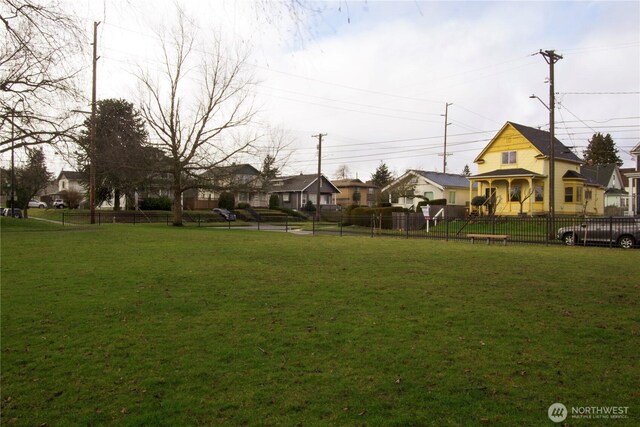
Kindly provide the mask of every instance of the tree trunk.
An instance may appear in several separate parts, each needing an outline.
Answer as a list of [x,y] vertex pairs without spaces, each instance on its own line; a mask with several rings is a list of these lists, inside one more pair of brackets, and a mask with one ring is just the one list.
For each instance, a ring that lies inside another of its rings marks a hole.
[[114,206],[113,210],[116,211],[120,211],[121,208],[120,203],[120,190],[118,189],[114,189]]
[[173,196],[174,196],[172,205],[173,219],[173,226],[183,226],[182,217],[182,192],[179,188],[175,188]]

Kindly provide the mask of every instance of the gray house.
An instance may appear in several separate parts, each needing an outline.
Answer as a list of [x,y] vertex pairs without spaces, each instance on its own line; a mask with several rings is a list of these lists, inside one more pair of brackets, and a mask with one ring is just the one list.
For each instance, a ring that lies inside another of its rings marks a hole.
[[[302,174],[294,176],[278,177],[271,181],[271,189],[270,193],[278,195],[281,207],[297,210],[301,209],[310,201],[317,207],[317,174]],[[341,192],[334,184],[323,175],[321,175],[320,204],[322,210],[337,210],[336,195]]]
[[623,215],[628,208],[628,194],[625,189],[622,175],[619,167],[615,164],[608,164],[604,165],[582,165],[580,172],[588,181],[601,186],[605,188],[604,197],[604,215]]

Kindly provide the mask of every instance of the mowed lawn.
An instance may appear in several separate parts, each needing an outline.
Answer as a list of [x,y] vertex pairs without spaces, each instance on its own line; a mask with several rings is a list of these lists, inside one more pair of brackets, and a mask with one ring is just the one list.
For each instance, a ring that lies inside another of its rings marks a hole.
[[186,227],[111,225],[92,228],[66,227],[1,218],[1,335],[2,425],[49,426],[86,425],[176,426],[185,425],[553,425],[546,412],[555,401],[571,406],[628,406],[627,420],[566,420],[569,425],[637,425],[640,420],[640,250],[502,245],[364,237],[304,236],[280,233]]

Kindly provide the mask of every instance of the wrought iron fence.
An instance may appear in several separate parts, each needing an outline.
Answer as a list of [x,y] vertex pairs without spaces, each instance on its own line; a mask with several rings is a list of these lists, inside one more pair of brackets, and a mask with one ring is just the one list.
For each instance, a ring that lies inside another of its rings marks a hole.
[[[591,245],[613,247],[638,247],[640,243],[640,218],[624,217],[601,217],[595,218],[573,217],[557,217],[552,220],[547,217],[451,217],[426,220],[422,214],[399,212],[359,216],[337,213],[323,217],[321,221],[314,219],[305,221],[287,214],[254,218],[239,218],[235,221],[228,221],[215,213],[201,213],[183,212],[183,221],[187,226],[237,228],[287,232],[294,231],[314,234],[353,235],[364,235],[375,237],[415,238],[445,240],[471,240],[472,236],[474,241],[546,244]],[[146,212],[96,212],[96,224],[116,223],[125,224],[145,224],[154,223],[170,225],[173,217],[170,213]],[[66,225],[81,225],[90,224],[90,214],[86,212],[62,212],[62,222]]]
[[422,214],[410,213],[392,213],[392,215],[378,214],[359,216],[342,215],[313,224],[313,232],[346,235],[364,234],[373,237],[389,237],[452,240],[473,240],[545,244],[590,245],[614,247],[620,246],[627,247],[637,246],[640,242],[640,219],[627,217],[601,217],[595,218],[573,217],[557,217],[552,220],[548,217],[500,217],[496,216],[478,217],[456,217],[426,220]]

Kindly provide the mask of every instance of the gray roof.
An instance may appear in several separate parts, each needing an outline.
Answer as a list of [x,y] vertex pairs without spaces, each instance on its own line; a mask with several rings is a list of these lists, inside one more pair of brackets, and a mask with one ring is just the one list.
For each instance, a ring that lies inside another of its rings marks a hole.
[[616,164],[607,164],[603,165],[583,165],[581,168],[581,174],[587,178],[590,181],[606,187],[608,186],[612,176],[615,173],[617,166]]
[[332,182],[335,186],[339,188],[343,187],[347,187],[370,188],[378,188],[377,186],[369,182],[366,183],[357,178],[355,179],[347,179],[333,180]]
[[81,172],[75,171],[68,171],[62,170],[58,176],[58,180],[60,180],[63,175],[68,179],[71,180],[76,180],[81,181],[85,179],[85,175]]
[[[511,122],[508,122],[541,152],[544,156],[549,156],[550,150],[549,151],[550,136],[549,132],[515,123]],[[560,141],[554,137],[554,148],[555,158],[580,163],[582,163],[582,160]]]
[[467,177],[463,175],[456,174],[452,174],[429,171],[415,170],[409,170],[443,187],[458,187],[469,188],[470,183]]
[[[279,177],[272,180],[272,185],[271,187],[273,192],[297,192],[304,191],[315,182],[317,181],[317,174],[301,174],[287,177]],[[323,179],[336,190],[335,193],[340,193],[340,191],[322,174]],[[281,182],[283,185],[276,185],[277,182]]]

